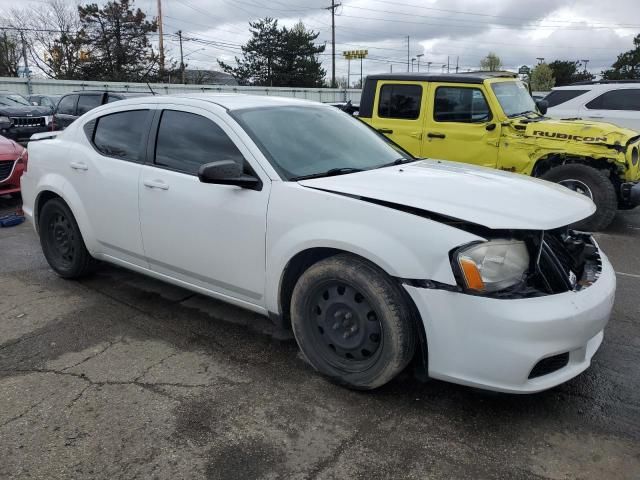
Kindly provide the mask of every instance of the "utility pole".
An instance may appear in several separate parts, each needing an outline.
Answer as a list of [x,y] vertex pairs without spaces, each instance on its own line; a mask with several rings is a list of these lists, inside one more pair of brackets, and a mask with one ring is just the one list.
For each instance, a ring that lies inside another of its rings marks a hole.
[[183,84],[186,84],[185,77],[185,69],[183,53],[183,50],[182,33],[180,29],[177,33],[177,34],[179,38],[180,54],[180,59],[181,79]]
[[450,58],[448,55],[447,59],[447,63],[446,67],[447,69],[447,73],[450,73]]
[[27,79],[27,84],[28,94],[31,95],[32,93],[31,77],[28,62],[26,43],[22,29],[20,33],[22,45],[22,54],[24,63],[25,75]]
[[459,56],[457,56],[456,61],[456,66],[455,73],[458,73],[459,69]]
[[584,71],[587,72],[587,65],[589,61],[589,59],[583,59],[581,60],[584,64]]
[[158,18],[159,45],[159,72],[161,83],[164,78],[164,72],[165,62],[163,40],[163,24],[162,9],[161,0],[157,0]]
[[417,59],[417,71],[420,72],[420,59],[425,55],[421,53],[416,55]]
[[407,36],[407,72],[411,71],[410,70],[410,36]]
[[337,8],[342,5],[340,3],[336,4],[335,0],[331,0],[331,6],[324,9],[331,10],[331,18],[332,40],[332,76],[331,87],[336,89],[335,70],[335,12]]

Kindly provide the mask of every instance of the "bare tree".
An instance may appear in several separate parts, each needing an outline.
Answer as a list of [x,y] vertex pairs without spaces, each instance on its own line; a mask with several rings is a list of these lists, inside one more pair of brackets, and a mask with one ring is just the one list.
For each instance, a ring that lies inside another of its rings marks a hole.
[[21,56],[21,50],[20,37],[13,31],[3,30],[5,31],[0,32],[0,76],[17,77],[19,70],[19,63]]
[[85,37],[78,13],[78,6],[67,3],[63,0],[49,0],[42,4],[22,9],[13,9],[11,23],[14,28],[21,29],[27,40],[28,50],[33,63],[47,76],[58,79],[76,79],[81,77],[80,67],[88,57],[85,49]]

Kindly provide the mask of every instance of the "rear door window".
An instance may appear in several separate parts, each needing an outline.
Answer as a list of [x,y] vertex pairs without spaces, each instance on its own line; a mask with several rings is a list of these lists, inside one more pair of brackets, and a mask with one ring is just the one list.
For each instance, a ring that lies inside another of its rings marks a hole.
[[386,84],[381,87],[380,91],[378,107],[378,116],[382,118],[389,118],[413,120],[419,118],[422,96],[422,88],[420,85],[400,84]]
[[97,119],[93,137],[93,144],[100,153],[106,156],[123,160],[141,163],[143,159],[144,146],[149,128],[148,124],[150,115],[149,110],[132,110],[105,115]]
[[640,111],[640,89],[620,89],[607,92],[603,94],[586,104],[586,108],[590,109],[613,110]]
[[578,89],[574,90],[554,90],[547,95],[544,99],[548,103],[548,107],[553,107],[562,104],[579,96],[589,91],[587,90],[581,90]]
[[245,167],[243,155],[225,132],[212,120],[197,114],[186,112],[170,110],[164,110],[162,115],[157,134],[155,157],[155,164],[169,169],[193,175],[197,174],[200,165],[223,160],[232,160]]
[[78,99],[78,95],[69,95],[63,97],[60,101],[57,108],[57,113],[63,115],[76,115],[76,104]]
[[488,121],[491,117],[490,110],[482,92],[478,88],[458,87],[438,87],[436,91],[434,105],[434,119],[438,122],[447,122],[478,123]]
[[80,95],[78,102],[77,109],[78,115],[82,115],[87,112],[101,105],[102,101],[102,94],[93,94],[89,95]]

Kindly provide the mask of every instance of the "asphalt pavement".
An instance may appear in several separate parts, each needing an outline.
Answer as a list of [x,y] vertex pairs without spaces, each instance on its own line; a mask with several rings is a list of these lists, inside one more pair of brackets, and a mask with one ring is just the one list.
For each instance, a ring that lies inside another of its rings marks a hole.
[[[0,478],[159,479],[402,479],[640,479],[640,209],[619,214],[612,228],[596,236],[617,270],[618,290],[613,315],[605,333],[605,339],[589,370],[560,387],[538,394],[523,396],[491,393],[437,381],[418,383],[408,373],[374,392],[353,392],[326,382],[301,360],[294,342],[273,340],[268,322],[253,314],[106,264],[94,276],[78,282],[58,279],[45,262],[36,236],[29,224],[0,230]],[[0,198],[0,212],[10,212],[17,204]]]

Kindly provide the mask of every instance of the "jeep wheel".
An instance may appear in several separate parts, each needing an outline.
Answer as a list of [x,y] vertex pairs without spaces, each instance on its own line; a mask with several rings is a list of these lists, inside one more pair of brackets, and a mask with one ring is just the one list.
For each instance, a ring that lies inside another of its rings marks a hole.
[[578,164],[566,164],[551,169],[540,178],[560,184],[572,190],[587,196],[592,199],[597,208],[596,212],[591,216],[572,225],[575,229],[589,231],[599,231],[608,227],[614,219],[618,206],[618,202],[614,186],[606,172],[586,165]]
[[318,371],[338,383],[356,389],[373,389],[388,382],[404,369],[413,357],[416,341],[412,314],[398,285],[384,272],[377,267],[364,260],[349,254],[341,254],[321,261],[313,265],[301,276],[293,291],[291,309],[293,331],[298,344],[308,362]]
[[46,259],[53,270],[63,278],[78,278],[91,272],[96,263],[87,250],[83,241],[80,230],[70,209],[62,199],[56,198],[46,202],[40,213],[38,222],[41,246]]

